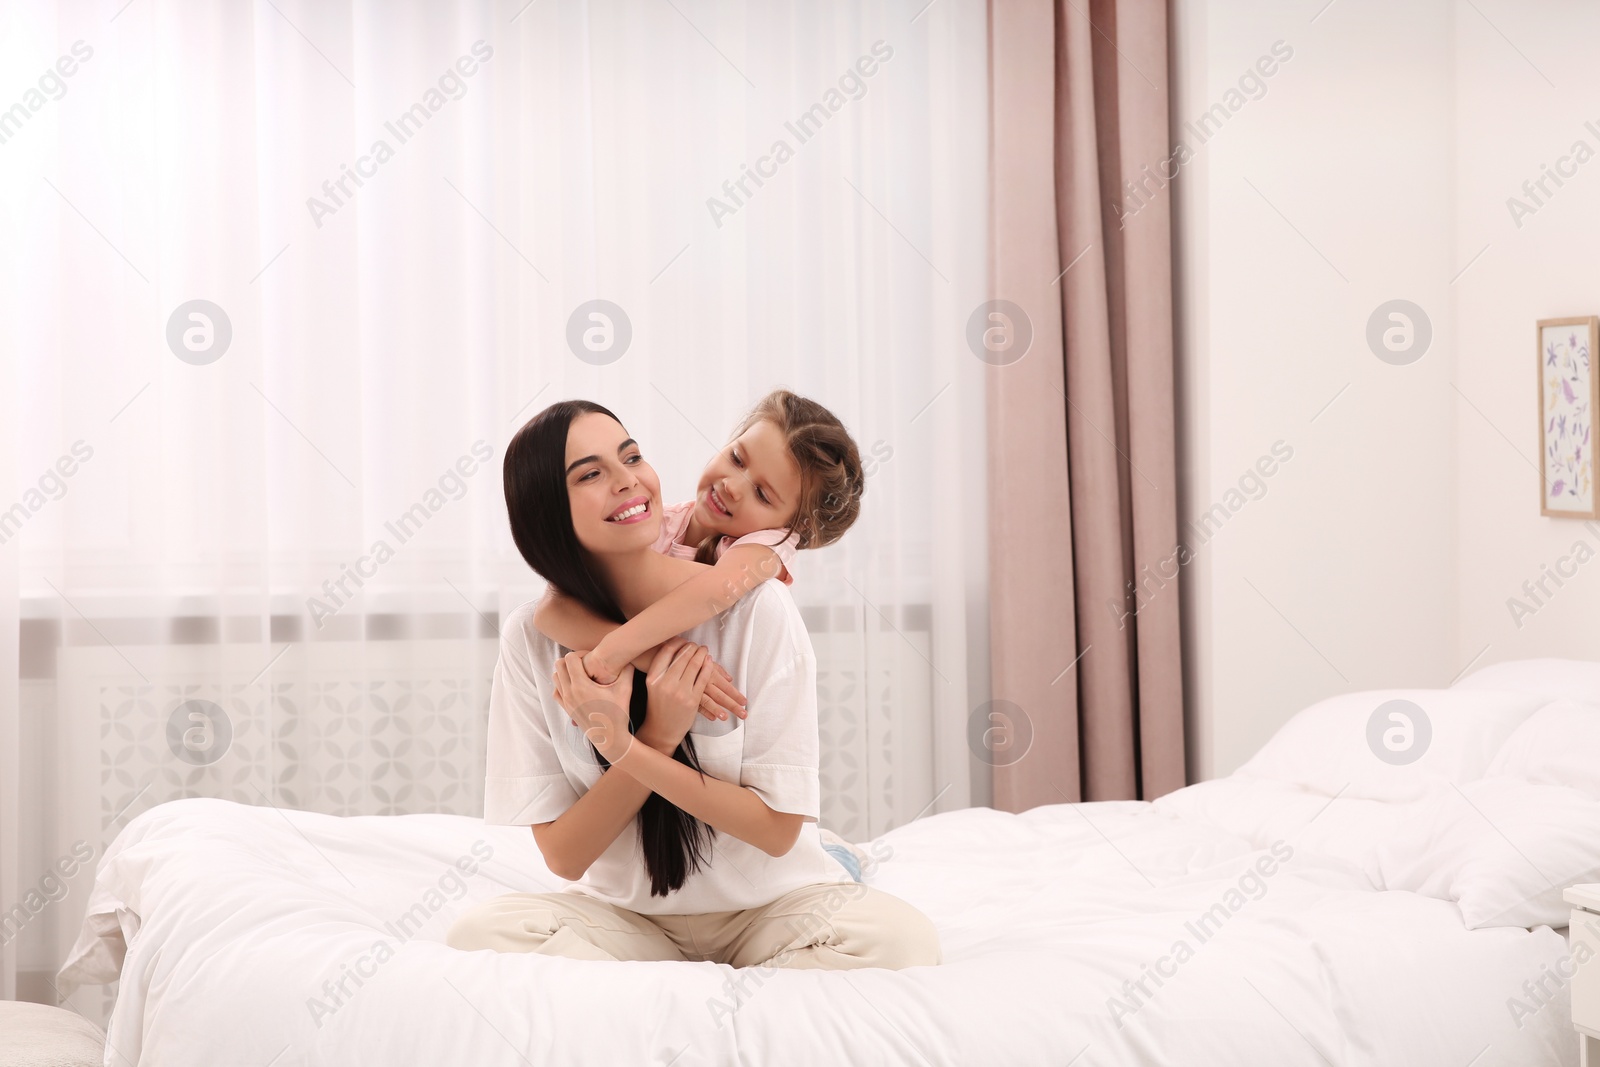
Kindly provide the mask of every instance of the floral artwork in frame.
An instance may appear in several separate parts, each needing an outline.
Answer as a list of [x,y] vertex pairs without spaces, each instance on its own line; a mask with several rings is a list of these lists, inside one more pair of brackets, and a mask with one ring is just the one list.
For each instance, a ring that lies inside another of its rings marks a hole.
[[1600,518],[1596,500],[1593,449],[1594,414],[1600,397],[1600,381],[1593,372],[1592,357],[1600,343],[1600,316],[1539,320],[1538,327],[1541,446],[1541,515],[1557,517]]

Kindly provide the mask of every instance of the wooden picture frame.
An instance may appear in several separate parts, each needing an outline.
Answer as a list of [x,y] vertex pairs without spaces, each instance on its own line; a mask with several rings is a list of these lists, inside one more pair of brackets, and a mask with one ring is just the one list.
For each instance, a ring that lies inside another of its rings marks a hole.
[[1600,519],[1600,497],[1595,484],[1595,413],[1600,407],[1600,379],[1593,366],[1593,355],[1600,347],[1600,316],[1588,316],[1537,320],[1536,343],[1539,398],[1541,516]]

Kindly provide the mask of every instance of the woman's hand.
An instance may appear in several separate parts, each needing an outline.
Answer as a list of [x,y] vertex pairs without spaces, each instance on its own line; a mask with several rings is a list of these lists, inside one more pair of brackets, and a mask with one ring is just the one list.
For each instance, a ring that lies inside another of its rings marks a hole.
[[632,746],[629,707],[632,694],[633,674],[631,670],[624,672],[611,685],[599,685],[584,672],[582,653],[570,652],[556,662],[554,672],[555,698],[589,740],[609,763],[616,764]]
[[717,667],[705,646],[685,642],[675,649],[658,651],[646,680],[648,693],[647,714],[641,733],[647,732],[651,741],[667,747],[668,752],[675,750],[691,726]]

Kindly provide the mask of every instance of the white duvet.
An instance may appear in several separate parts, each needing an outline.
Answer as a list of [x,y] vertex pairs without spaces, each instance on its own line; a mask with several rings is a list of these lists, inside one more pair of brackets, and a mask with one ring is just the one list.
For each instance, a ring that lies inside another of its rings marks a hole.
[[1222,1065],[1533,1065],[1577,1063],[1566,985],[1568,943],[1550,927],[1467,929],[1455,902],[1374,887],[1374,870],[1347,852],[1352,823],[1278,817],[1281,825],[1231,826],[1219,813],[1261,808],[1261,784],[1235,776],[1158,801],[1045,806],[1017,815],[981,808],[923,817],[872,842],[882,860],[868,881],[922,909],[940,929],[945,963],[906,971],[737,970],[713,963],[601,963],[525,954],[452,951],[442,939],[453,918],[472,904],[505,892],[558,890],[527,831],[451,816],[341,818],[205,799],[178,800],[145,812],[123,830],[102,860],[81,937],[62,973],[63,989],[121,978],[106,1064],[215,1067],[657,1064]]

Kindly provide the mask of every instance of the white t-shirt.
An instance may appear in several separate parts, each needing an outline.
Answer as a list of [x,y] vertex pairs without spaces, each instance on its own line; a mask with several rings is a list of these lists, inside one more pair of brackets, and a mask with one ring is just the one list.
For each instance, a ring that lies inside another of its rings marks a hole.
[[[804,885],[853,881],[847,871],[822,848],[816,821],[820,808],[819,745],[815,654],[800,615],[785,584],[773,577],[758,586],[727,611],[684,634],[688,640],[704,645],[748,699],[749,718],[712,721],[698,714],[690,731],[701,768],[710,776],[751,788],[772,810],[805,815],[798,840],[788,853],[776,858],[726,832],[717,831],[698,871],[691,871],[681,889],[664,897],[653,896],[635,819],[566,891],[586,894],[641,914],[696,914],[758,907]],[[541,634],[532,623],[534,602],[515,608],[503,626],[490,699],[484,817],[492,825],[531,825],[555,820],[598,780],[602,770],[588,741],[553,696],[553,668],[558,657],[571,651]]]

